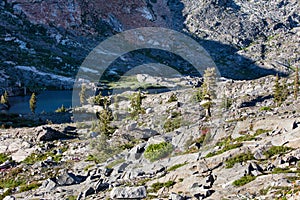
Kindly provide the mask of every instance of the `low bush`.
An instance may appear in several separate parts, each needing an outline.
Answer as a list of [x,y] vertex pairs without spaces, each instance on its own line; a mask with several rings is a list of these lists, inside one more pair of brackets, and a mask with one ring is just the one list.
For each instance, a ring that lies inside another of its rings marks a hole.
[[158,182],[154,183],[151,185],[151,189],[147,191],[149,192],[153,192],[155,193],[160,189],[164,187],[169,188],[176,184],[176,182],[172,181],[168,181],[164,183]]
[[234,181],[233,184],[235,186],[242,186],[256,179],[256,178],[255,176],[247,175],[239,179]]
[[242,143],[236,143],[234,144],[229,144],[224,147],[220,150],[215,152],[211,152],[206,155],[206,158],[216,156],[214,155],[218,155],[230,150],[237,148],[242,146]]
[[20,188],[20,192],[23,192],[39,188],[42,184],[40,183],[34,182],[29,184],[23,185],[21,185]]
[[166,170],[168,171],[174,171],[179,168],[189,163],[186,162],[185,163],[177,164],[173,166],[171,166],[171,167]]
[[152,144],[148,146],[144,153],[145,158],[151,161],[152,162],[168,156],[172,153],[173,149],[173,147],[171,143],[163,142],[162,143],[156,144]]
[[292,150],[293,149],[289,147],[279,146],[272,146],[271,148],[263,153],[267,158],[267,159],[270,158],[275,155],[285,153],[288,151]]
[[239,163],[249,160],[253,160],[254,158],[253,154],[249,152],[241,154],[235,156],[231,158],[226,161],[226,168],[231,168],[233,167],[235,163]]
[[264,106],[259,109],[261,111],[270,111],[271,109],[272,108],[268,106]]
[[172,93],[167,102],[168,103],[174,102],[178,101],[178,99],[175,93]]
[[11,158],[7,155],[3,153],[0,153],[0,164],[1,164],[6,161],[10,159]]
[[175,130],[176,129],[181,127],[181,123],[182,123],[181,117],[177,117],[173,119],[167,119],[163,126],[165,131],[167,132],[171,132]]

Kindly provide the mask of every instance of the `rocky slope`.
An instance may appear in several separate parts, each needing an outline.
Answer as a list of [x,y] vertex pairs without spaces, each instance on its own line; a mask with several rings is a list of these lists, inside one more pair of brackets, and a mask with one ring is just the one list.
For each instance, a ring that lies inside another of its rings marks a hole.
[[[114,113],[115,119],[112,123],[117,129],[109,139],[95,131],[95,122],[87,121],[70,124],[52,125],[45,125],[33,128],[0,129],[1,177],[0,185],[2,196],[10,195],[6,199],[117,199],[223,199],[299,199],[299,139],[300,129],[299,100],[294,101],[292,92],[281,106],[274,106],[274,100],[271,95],[275,77],[269,76],[251,81],[219,81],[217,91],[218,97],[212,110],[213,116],[209,121],[203,121],[204,109],[192,98],[197,89],[186,89],[160,94],[146,94],[142,106],[146,112],[132,119],[127,111],[130,106],[129,98],[133,93],[127,92],[119,94],[118,104],[114,103],[110,106]],[[96,106],[86,105],[78,109],[81,113],[92,112],[103,108]],[[148,153],[150,145],[165,144],[167,147]],[[233,101],[224,107],[223,93]],[[292,91],[292,78],[288,82],[290,91]]]
[[[210,54],[216,63],[223,76],[235,79],[250,79],[269,74],[274,74],[279,71],[288,72],[299,64],[299,2],[295,0],[282,1],[278,0],[273,0],[266,2],[230,0],[185,1],[173,0],[165,1],[161,0],[145,1],[138,0],[125,2],[117,1],[105,1],[101,0],[91,1],[76,0],[72,1],[41,1],[4,0],[0,1],[0,30],[1,66],[0,77],[4,79],[1,83],[2,88],[20,81],[23,85],[58,86],[68,88],[71,84],[67,82],[63,83],[52,82],[39,74],[29,78],[23,74],[24,70],[15,66],[26,66],[33,67],[43,72],[70,77],[74,77],[80,65],[89,52],[101,41],[116,33],[135,28],[149,26],[164,27],[181,31],[195,38]],[[168,60],[171,55],[162,53],[162,58],[153,59],[158,56],[154,50],[147,55],[143,51],[128,55],[131,59],[127,62],[115,63],[115,67],[134,66],[135,59],[151,60],[151,62],[160,62],[161,59]],[[176,56],[170,60],[176,60]]]

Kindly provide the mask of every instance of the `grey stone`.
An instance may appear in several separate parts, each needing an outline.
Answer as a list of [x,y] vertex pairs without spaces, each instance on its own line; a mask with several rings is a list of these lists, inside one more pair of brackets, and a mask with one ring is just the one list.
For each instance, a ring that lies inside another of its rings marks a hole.
[[298,124],[295,120],[292,125],[292,129],[296,129],[298,126]]
[[58,185],[63,186],[71,185],[75,184],[79,182],[78,178],[73,174],[72,173],[68,173],[65,169],[62,174],[57,177],[56,181]]
[[140,158],[142,154],[145,150],[146,143],[141,143],[143,144],[140,144],[134,147],[130,150],[128,155],[127,160],[132,161],[136,160]]
[[269,162],[265,169],[265,171],[272,171],[276,166],[274,164],[270,163]]
[[132,122],[134,123],[129,124],[126,126],[126,130],[131,131],[132,131],[137,128],[137,122]]
[[7,160],[1,164],[0,165],[0,169],[6,169],[11,167],[12,166],[12,162],[9,160]]
[[295,165],[299,160],[299,159],[293,156],[289,156],[286,160],[287,163],[288,161],[289,165]]
[[263,169],[256,163],[252,162],[248,165],[246,172],[247,175],[251,175],[256,176],[261,175],[263,173]]
[[84,191],[82,195],[84,199],[88,196],[94,194],[95,194],[95,190],[91,187],[90,187]]
[[96,138],[98,135],[99,134],[95,132],[91,132],[90,135],[91,138]]
[[98,192],[107,190],[109,188],[109,184],[104,182],[102,181],[104,180],[99,180],[95,185],[95,190],[98,194]]
[[141,187],[117,187],[113,188],[110,194],[110,197],[113,199],[142,199],[146,197],[147,196],[146,189],[144,186],[139,186]]
[[50,191],[54,189],[55,187],[56,189],[57,184],[53,178],[50,178],[46,180],[42,183],[42,187],[46,189],[45,190],[49,192]]
[[184,197],[180,195],[175,193],[171,193],[169,197],[169,200],[184,200]]
[[72,138],[72,136],[70,136],[54,129],[50,127],[44,126],[36,128],[37,140],[40,141],[52,141],[60,139],[65,139]]
[[151,108],[147,108],[145,112],[147,113],[145,114],[149,114],[153,112],[153,109]]
[[13,196],[7,196],[2,200],[14,200],[17,199]]
[[254,155],[253,155],[256,160],[264,159],[267,157],[263,154],[262,150],[258,149],[260,150],[256,150],[254,153]]

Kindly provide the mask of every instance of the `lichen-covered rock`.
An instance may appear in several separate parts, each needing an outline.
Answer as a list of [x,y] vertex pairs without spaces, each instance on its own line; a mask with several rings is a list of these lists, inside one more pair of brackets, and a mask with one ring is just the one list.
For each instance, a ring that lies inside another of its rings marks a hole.
[[63,139],[74,138],[71,136],[56,130],[50,127],[46,126],[43,126],[36,128],[37,141],[51,141],[56,140]]
[[110,196],[113,199],[142,199],[146,197],[147,196],[146,189],[144,186],[139,186],[141,187],[116,187],[111,191]]

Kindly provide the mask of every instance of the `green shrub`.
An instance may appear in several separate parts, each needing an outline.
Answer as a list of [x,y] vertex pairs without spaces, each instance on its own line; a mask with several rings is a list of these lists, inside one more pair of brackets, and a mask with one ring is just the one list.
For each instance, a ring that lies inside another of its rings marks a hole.
[[17,179],[16,181],[15,177],[11,177],[9,178],[5,178],[0,180],[0,189],[9,188],[14,188],[23,184],[25,184],[25,180],[21,179]]
[[263,153],[267,158],[267,159],[270,158],[275,155],[284,153],[292,149],[293,148],[281,146],[272,146],[271,148]]
[[178,101],[178,99],[175,93],[172,93],[167,102],[168,103],[174,102]]
[[1,164],[6,161],[10,159],[11,158],[7,155],[3,153],[0,153],[0,164]]
[[242,146],[242,143],[236,143],[234,144],[228,144],[225,146],[220,150],[215,152],[211,152],[206,155],[206,158],[212,157],[216,155],[218,155],[230,150],[237,148]]
[[67,110],[64,106],[63,104],[62,106],[54,111],[57,113],[62,113],[67,111]]
[[163,142],[162,143],[156,144],[152,144],[148,146],[144,153],[145,158],[151,161],[152,162],[168,156],[172,153],[173,147],[171,143]]
[[233,103],[233,100],[231,98],[227,97],[224,95],[222,99],[222,103],[221,107],[227,110],[230,108]]
[[272,170],[272,174],[288,173],[300,173],[300,170],[299,169],[295,170],[292,170],[288,168],[275,168]]
[[254,158],[253,154],[249,152],[246,153],[237,155],[231,158],[226,161],[226,168],[231,168],[233,167],[235,163],[239,163],[249,160],[253,160]]
[[188,162],[184,162],[186,163],[177,164],[173,166],[172,166],[166,170],[168,171],[171,172],[169,171],[174,171],[179,168],[187,164],[188,164]]
[[202,89],[200,88],[198,88],[193,94],[190,101],[193,102],[201,102],[203,98],[203,96]]
[[255,133],[255,136],[265,133],[270,132],[270,130],[261,129],[257,129]]
[[[31,154],[27,157],[21,162],[29,165],[31,165],[37,162],[41,161],[45,161],[48,157],[52,157],[54,162],[60,162],[62,158],[62,155],[60,154],[55,154],[52,149],[51,151],[41,154],[33,153]],[[66,148],[64,148],[63,147],[62,152],[64,152],[68,149]]]
[[272,108],[268,106],[264,106],[259,109],[261,111],[270,111],[271,109]]
[[92,161],[96,163],[96,164],[101,162],[99,160],[96,156],[89,154],[85,160],[86,161]]
[[92,140],[91,144],[91,148],[95,150],[97,152],[93,155],[89,155],[87,159],[85,160],[90,161],[94,161],[96,164],[99,163],[105,162],[106,160],[117,154],[121,152],[122,150],[119,146],[113,145],[108,142],[109,137],[108,136],[104,134],[100,134],[96,139]]
[[256,136],[254,135],[244,135],[246,136],[242,136],[235,139],[235,141],[239,142],[248,141],[254,140]]
[[66,200],[76,200],[77,198],[77,196],[68,196]]
[[267,195],[267,194],[271,187],[269,186],[266,188],[264,188],[259,191],[259,194],[262,195]]
[[171,132],[175,130],[176,129],[181,127],[182,120],[181,117],[177,117],[175,118],[167,119],[166,122],[165,122],[163,127],[166,132]]
[[88,171],[90,168],[95,166],[95,164],[92,164],[88,165],[84,167],[84,171]]
[[235,186],[242,186],[256,179],[256,177],[254,176],[246,175],[239,179],[234,181],[233,184]]
[[0,194],[0,199],[4,199],[7,195],[8,196],[12,194],[12,189],[9,189],[2,194]]
[[20,192],[23,192],[39,188],[42,184],[40,183],[34,182],[29,184],[23,185],[21,185],[20,188]]
[[169,188],[176,184],[176,182],[172,181],[168,181],[164,183],[159,182],[153,183],[151,186],[152,189],[149,190],[149,192],[153,192],[155,193],[160,189],[164,187]]
[[115,166],[124,162],[125,162],[125,159],[117,159],[119,160],[115,160],[106,166],[106,168],[111,169]]

